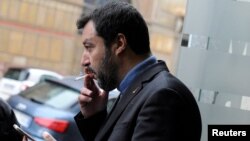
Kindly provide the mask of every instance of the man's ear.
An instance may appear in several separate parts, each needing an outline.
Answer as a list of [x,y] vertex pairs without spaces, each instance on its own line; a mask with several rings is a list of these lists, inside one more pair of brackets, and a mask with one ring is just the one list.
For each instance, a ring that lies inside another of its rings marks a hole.
[[120,54],[126,49],[127,45],[127,41],[125,35],[121,33],[118,33],[117,37],[116,44],[115,54],[118,55]]

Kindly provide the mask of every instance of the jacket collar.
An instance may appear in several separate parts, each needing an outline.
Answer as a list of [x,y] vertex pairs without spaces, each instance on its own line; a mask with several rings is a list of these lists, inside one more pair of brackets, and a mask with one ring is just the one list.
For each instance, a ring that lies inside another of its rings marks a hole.
[[133,82],[137,75],[141,75],[139,74],[141,73],[149,67],[154,64],[158,62],[157,61],[155,57],[153,56],[151,56],[139,63],[135,66],[129,71],[121,82],[118,88],[119,91],[121,92],[125,92],[125,91],[130,84],[131,83]]

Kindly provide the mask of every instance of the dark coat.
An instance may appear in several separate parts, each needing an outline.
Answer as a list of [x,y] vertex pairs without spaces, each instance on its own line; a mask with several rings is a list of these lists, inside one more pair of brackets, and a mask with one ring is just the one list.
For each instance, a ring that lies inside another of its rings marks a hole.
[[76,122],[81,133],[85,141],[186,141],[200,141],[201,133],[201,116],[196,102],[191,92],[186,87],[186,86],[175,77],[169,73],[165,62],[159,61],[158,63],[143,71],[128,88],[125,93],[122,93],[122,97],[115,107],[111,111],[109,115],[104,111],[88,119],[84,119],[80,112],[75,118]]
[[13,128],[13,124],[15,124],[19,125],[16,118],[14,113],[11,108],[6,102],[1,99],[0,100],[0,140],[3,141],[20,141],[22,140],[22,136]]

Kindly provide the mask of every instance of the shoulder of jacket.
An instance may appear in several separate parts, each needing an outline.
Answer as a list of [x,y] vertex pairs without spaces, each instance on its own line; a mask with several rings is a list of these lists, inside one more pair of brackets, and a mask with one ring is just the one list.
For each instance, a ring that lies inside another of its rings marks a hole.
[[10,106],[4,101],[0,99],[0,119],[8,117],[12,116],[11,115],[12,110]]

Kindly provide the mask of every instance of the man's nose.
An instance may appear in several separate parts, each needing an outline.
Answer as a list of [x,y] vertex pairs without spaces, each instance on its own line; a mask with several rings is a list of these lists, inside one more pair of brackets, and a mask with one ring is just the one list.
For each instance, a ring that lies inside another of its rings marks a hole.
[[84,66],[89,66],[90,64],[90,60],[87,54],[88,53],[83,52],[81,59],[81,65]]

